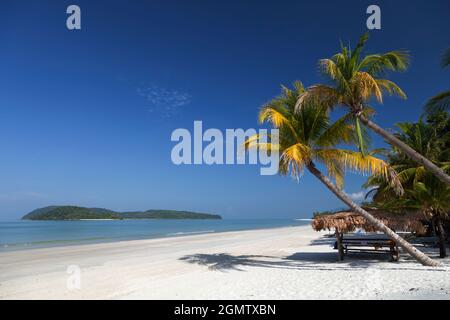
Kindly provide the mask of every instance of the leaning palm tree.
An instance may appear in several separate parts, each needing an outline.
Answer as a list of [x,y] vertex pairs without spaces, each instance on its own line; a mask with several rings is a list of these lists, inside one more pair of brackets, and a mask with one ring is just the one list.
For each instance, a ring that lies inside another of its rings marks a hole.
[[[448,219],[450,210],[450,187],[438,179],[423,167],[412,161],[396,149],[388,157],[388,164],[395,169],[405,191],[402,196],[396,196],[383,176],[371,176],[364,186],[374,188],[368,193],[373,195],[373,205],[394,212],[402,212],[417,211],[422,212],[425,218],[432,221],[438,230],[440,249],[440,257],[446,257],[445,236],[442,220]],[[449,147],[450,143],[450,117],[445,111],[438,114],[430,115],[426,123],[421,119],[416,123],[401,123],[397,124],[400,129],[397,137],[411,147],[436,163],[446,172],[450,172],[450,163],[449,159],[450,151]]]
[[[347,123],[345,117],[330,125],[327,108],[321,107],[314,103],[305,104],[297,113],[295,107],[298,98],[305,91],[301,83],[295,82],[293,90],[283,87],[282,95],[274,99],[262,108],[259,115],[260,123],[269,122],[279,130],[278,142],[272,137],[257,135],[248,138],[245,143],[246,149],[255,148],[264,149],[270,151],[278,150],[280,154],[279,165],[279,173],[283,175],[291,175],[299,179],[305,168],[321,181],[326,187],[355,212],[361,215],[400,246],[413,257],[423,264],[429,266],[437,266],[437,263],[415,248],[385,225],[354,202],[350,198],[342,189],[343,177],[346,170],[383,175],[394,190],[402,191],[401,186],[396,178],[395,172],[382,160],[377,158],[370,154],[364,155],[358,152],[333,147],[342,143],[352,143],[354,138],[354,126]],[[328,176],[321,172],[316,163],[320,163],[326,167]]]
[[[430,99],[425,106],[425,113],[430,114],[440,111],[448,111],[450,108],[450,91],[445,91],[438,94]],[[444,52],[442,59],[442,67],[444,68],[450,66],[450,45]]]
[[450,177],[431,161],[379,126],[369,118],[374,113],[368,104],[373,97],[382,104],[384,93],[406,98],[405,94],[398,85],[391,81],[380,77],[388,71],[402,71],[407,69],[409,58],[408,53],[403,51],[393,51],[382,54],[362,55],[365,44],[368,39],[368,32],[360,38],[356,47],[352,50],[348,47],[342,45],[341,51],[328,59],[320,59],[319,64],[321,70],[331,81],[331,85],[320,84],[309,87],[307,91],[299,97],[296,106],[297,110],[301,109],[303,105],[313,100],[319,101],[320,105],[324,105],[331,109],[337,106],[343,106],[349,111],[349,115],[353,118],[358,132],[360,149],[363,154],[365,147],[361,138],[361,126],[360,122],[381,136],[392,145],[398,148],[410,158],[424,166],[442,181],[450,185]]

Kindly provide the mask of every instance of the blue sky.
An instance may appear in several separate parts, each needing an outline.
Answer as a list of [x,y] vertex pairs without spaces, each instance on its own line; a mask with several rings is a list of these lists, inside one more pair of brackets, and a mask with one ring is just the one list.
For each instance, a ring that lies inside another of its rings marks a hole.
[[[247,1],[62,1],[3,1],[0,14],[0,37],[2,45],[0,52],[0,219],[17,218],[37,207],[53,204],[72,204],[126,210],[160,208],[214,212],[229,218],[270,217],[307,217],[314,211],[342,207],[339,201],[307,172],[298,183],[290,178],[275,176],[259,176],[259,166],[174,166],[170,158],[171,147],[170,134],[176,128],[192,128],[194,120],[201,120],[206,128],[257,128],[257,111],[262,104],[278,93],[280,84],[289,84],[298,79],[309,85],[322,81],[316,67],[317,59],[331,55],[339,48],[339,40],[355,42],[366,29],[366,7],[376,2],[382,9],[382,30],[372,31],[367,50],[372,53],[398,49],[410,50],[413,61],[408,72],[391,76],[408,94],[409,100],[386,99],[374,119],[384,127],[393,128],[397,121],[416,121],[426,99],[450,86],[450,72],[439,68],[439,58],[443,49],[450,44],[450,3],[446,1]],[[66,27],[66,7],[78,3],[82,12],[82,31],[69,31]],[[350,193],[360,193],[364,177],[348,173],[345,190]],[[382,141],[375,137],[374,146],[384,145]]]

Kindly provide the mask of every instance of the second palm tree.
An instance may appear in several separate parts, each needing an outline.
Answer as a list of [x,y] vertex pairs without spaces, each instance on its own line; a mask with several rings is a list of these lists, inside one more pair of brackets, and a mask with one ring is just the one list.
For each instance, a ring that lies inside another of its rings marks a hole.
[[[278,149],[281,153],[280,158],[279,173],[285,175],[290,174],[298,178],[305,168],[321,181],[326,187],[355,212],[359,214],[394,241],[408,253],[424,265],[431,266],[439,266],[438,262],[434,261],[411,245],[381,222],[350,199],[341,188],[343,183],[343,177],[346,169],[367,173],[382,174],[395,190],[400,191],[401,187],[395,172],[384,161],[369,154],[364,156],[359,152],[334,148],[339,143],[351,143],[354,136],[354,127],[349,125],[345,117],[330,125],[327,109],[311,103],[303,106],[297,113],[295,109],[297,99],[304,93],[304,89],[300,82],[296,82],[294,91],[284,87],[282,95],[264,106],[260,112],[260,122],[268,122],[279,129],[279,143],[271,142],[270,137],[262,137],[258,135],[249,138],[245,144],[245,148],[260,148],[268,150]],[[316,165],[316,161],[322,164],[327,168],[328,176],[324,175]],[[336,183],[332,183],[332,178]]]

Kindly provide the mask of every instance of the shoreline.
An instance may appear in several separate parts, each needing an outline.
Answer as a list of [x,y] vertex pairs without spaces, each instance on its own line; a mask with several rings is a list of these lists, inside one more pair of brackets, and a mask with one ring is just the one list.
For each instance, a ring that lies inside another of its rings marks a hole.
[[[343,262],[337,262],[336,253],[332,248],[333,238],[323,237],[327,232],[315,232],[307,225],[301,226],[239,231],[230,231],[163,238],[25,250],[0,253],[0,299],[387,299],[391,298],[398,299],[433,298],[450,299],[450,279],[448,275],[450,263],[447,258],[445,268],[426,268],[402,255],[400,263],[392,263],[379,257],[350,257]],[[80,268],[81,289],[69,289],[66,284],[71,275],[66,272],[71,265]]]
[[[257,230],[267,230],[283,228],[288,228],[302,226],[309,226],[311,224],[299,225],[294,222],[292,225],[270,227],[266,226],[262,227],[246,228],[231,230],[208,230],[171,232],[164,234],[160,234],[141,236],[117,237],[95,237],[80,239],[56,239],[31,242],[27,242],[8,244],[10,243],[4,244],[0,247],[0,254],[10,252],[33,250],[64,247],[81,246],[114,243],[132,241],[140,241],[160,239],[165,239],[175,237],[180,237],[207,234],[215,234],[231,232],[241,232]],[[91,219],[85,220],[81,219],[79,220],[65,220],[69,221],[115,221],[115,219]],[[310,222],[296,219],[293,219],[292,221]],[[130,220],[137,220],[135,219],[127,219]]]
[[[167,235],[165,236],[160,236],[152,238],[134,239],[126,239],[92,243],[83,243],[63,245],[44,247],[27,248],[8,251],[0,251],[0,258],[4,254],[29,251],[31,254],[38,250],[44,250],[59,249],[64,250],[69,248],[74,249],[81,249],[88,246],[103,246],[108,247],[117,244],[131,244],[129,245],[138,244],[151,244],[146,242],[151,242],[160,240],[177,239],[183,240],[183,238],[189,239],[189,238],[206,236],[217,235],[223,235],[236,233],[237,234],[243,234],[249,232],[277,230],[296,228],[304,228],[306,227],[311,228],[310,224],[300,226],[281,226],[265,228],[236,230],[218,231],[203,231],[188,233]],[[67,241],[65,240],[56,240],[59,241]]]

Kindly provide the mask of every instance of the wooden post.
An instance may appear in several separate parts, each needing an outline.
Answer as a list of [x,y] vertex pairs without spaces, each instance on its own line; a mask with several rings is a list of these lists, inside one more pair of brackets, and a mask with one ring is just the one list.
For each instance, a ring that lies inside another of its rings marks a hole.
[[390,248],[391,257],[392,261],[396,262],[399,261],[399,250],[397,244],[393,241],[391,241]]
[[338,251],[338,259],[339,261],[343,261],[344,259],[344,252],[342,244],[342,234],[336,229],[335,231],[337,247]]

